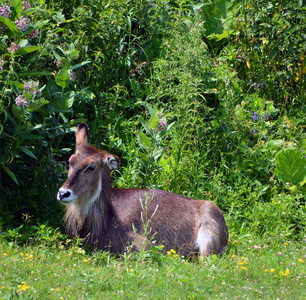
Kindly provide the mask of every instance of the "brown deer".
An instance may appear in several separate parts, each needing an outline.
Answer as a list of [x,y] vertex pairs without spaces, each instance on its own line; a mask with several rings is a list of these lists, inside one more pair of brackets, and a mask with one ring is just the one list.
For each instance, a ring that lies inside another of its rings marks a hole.
[[[87,243],[99,249],[108,250],[112,253],[123,253],[130,245],[134,251],[138,251],[152,242],[164,246],[164,250],[176,249],[182,255],[190,255],[199,254],[205,257],[213,253],[220,254],[226,247],[228,240],[228,232],[222,211],[211,201],[196,200],[165,191],[154,189],[134,189],[112,188],[110,172],[119,166],[119,157],[97,149],[89,144],[89,134],[86,123],[81,123],[76,132],[76,152],[70,157],[68,179],[59,190],[57,197],[66,207],[65,221],[70,238],[77,236],[86,239]],[[150,227],[149,235],[144,234],[145,221]]]

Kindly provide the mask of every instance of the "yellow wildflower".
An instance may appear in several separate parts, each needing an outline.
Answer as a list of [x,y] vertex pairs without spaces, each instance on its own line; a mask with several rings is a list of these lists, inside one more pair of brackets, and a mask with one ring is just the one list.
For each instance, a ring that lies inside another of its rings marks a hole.
[[19,287],[18,288],[17,293],[23,292],[24,291],[32,287],[28,285],[27,286],[25,281],[24,281],[20,283],[22,284],[17,286]]
[[241,259],[246,260],[248,258],[242,257],[241,258]]
[[166,246],[162,245],[160,246],[163,248]]
[[3,253],[3,256],[7,256],[7,253]]
[[129,271],[134,272],[134,269],[133,268]]
[[54,291],[56,291],[60,292],[60,289],[59,288],[55,288]]
[[88,259],[84,259],[83,262],[88,262]]
[[286,272],[281,271],[281,275],[286,276],[288,276],[290,272],[289,270],[284,271]]
[[272,267],[270,270],[271,273],[274,273],[275,271],[274,267],[273,269]]
[[264,270],[265,272],[269,272],[269,270],[267,269]]
[[243,267],[239,267],[242,268],[240,269],[247,270],[247,267],[241,266]]
[[302,259],[298,259],[299,262],[303,263],[305,261]]
[[232,255],[232,258],[238,257],[236,255]]
[[286,242],[283,244],[286,246],[289,244]]
[[5,289],[7,287],[3,286],[2,285],[1,289]]

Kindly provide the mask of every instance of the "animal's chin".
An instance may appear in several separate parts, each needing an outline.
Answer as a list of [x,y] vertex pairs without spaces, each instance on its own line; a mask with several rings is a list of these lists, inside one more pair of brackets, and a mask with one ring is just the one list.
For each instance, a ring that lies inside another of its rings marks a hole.
[[59,200],[62,205],[67,206],[71,205],[75,200],[69,200],[63,201],[65,200]]

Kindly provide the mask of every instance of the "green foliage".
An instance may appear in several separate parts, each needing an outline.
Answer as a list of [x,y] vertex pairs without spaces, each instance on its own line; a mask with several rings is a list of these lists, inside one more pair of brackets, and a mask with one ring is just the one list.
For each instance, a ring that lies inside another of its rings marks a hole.
[[[73,129],[81,120],[88,123],[92,137],[91,142],[120,157],[122,166],[115,174],[115,185],[119,187],[157,187],[199,199],[208,199],[216,203],[224,212],[231,235],[231,244],[252,232],[266,238],[283,234],[301,240],[305,227],[304,157],[300,149],[305,148],[305,6],[302,1],[291,3],[287,1],[212,1],[206,2],[188,1],[71,1],[33,1],[30,9],[23,10],[21,0],[8,2],[12,12],[9,18],[1,17],[0,69],[0,163],[1,167],[0,200],[0,226],[18,233],[18,240],[26,241],[34,235],[30,228],[38,222],[56,228],[62,224],[62,208],[55,203],[57,189],[66,177],[64,163],[73,150]],[[29,27],[21,32],[15,22],[22,16],[29,19]],[[162,117],[169,124],[165,130],[159,127]],[[9,51],[12,42],[21,47],[14,52]],[[24,100],[28,105],[19,107],[15,100]],[[31,216],[29,221],[21,221],[24,214]]]

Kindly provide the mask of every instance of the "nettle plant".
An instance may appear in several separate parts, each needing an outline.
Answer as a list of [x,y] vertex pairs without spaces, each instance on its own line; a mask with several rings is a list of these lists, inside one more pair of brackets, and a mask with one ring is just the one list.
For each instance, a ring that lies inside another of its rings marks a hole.
[[167,147],[167,143],[165,139],[166,135],[174,124],[175,122],[168,124],[165,117],[162,112],[159,112],[154,108],[148,105],[146,105],[148,109],[151,116],[147,123],[140,115],[139,120],[142,125],[143,129],[137,133],[137,140],[139,145],[138,156],[137,160],[139,164],[139,168],[138,168],[133,172],[138,173],[141,181],[140,186],[143,187],[152,187],[152,184],[148,182],[151,176],[161,171],[162,167],[160,161],[163,156],[165,152]]
[[[51,21],[43,19],[36,21],[37,17],[46,16],[50,13],[50,19],[55,12],[49,11],[45,14],[37,7],[32,7],[27,1],[14,0],[0,5],[0,88],[1,92],[0,105],[0,167],[18,184],[14,170],[8,167],[15,159],[25,161],[24,156],[37,160],[39,155],[46,152],[50,154],[58,152],[59,144],[65,132],[79,120],[68,122],[67,114],[71,114],[74,98],[83,91],[75,92],[78,88],[76,83],[77,77],[76,69],[90,62],[86,61],[72,65],[72,61],[78,57],[79,51],[75,49],[75,45],[71,43],[66,51],[58,46],[54,46],[50,37],[56,33],[52,26]],[[62,20],[54,18],[56,22],[65,23],[65,19],[62,14]],[[47,30],[41,30],[47,26]]]

